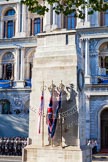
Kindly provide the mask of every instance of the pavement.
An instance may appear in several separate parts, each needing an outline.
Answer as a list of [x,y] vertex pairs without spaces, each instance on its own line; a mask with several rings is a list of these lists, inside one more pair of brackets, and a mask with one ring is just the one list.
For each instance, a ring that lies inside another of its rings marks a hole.
[[10,115],[12,114],[4,115],[6,114],[0,114],[0,137],[19,137],[17,136],[24,137],[28,137],[29,120],[29,118],[28,113],[27,115],[25,114],[17,114],[19,115],[14,114]]
[[4,156],[0,155],[0,162],[22,162],[22,157],[20,156]]
[[108,162],[108,154],[101,153],[103,154],[100,153],[98,154],[96,154],[92,156],[92,162],[102,162],[100,161],[105,162],[107,161]]
[[[20,156],[4,156],[0,155],[0,162],[22,162],[22,157]],[[92,158],[92,162],[108,162],[108,154],[95,154],[97,155],[93,155]]]

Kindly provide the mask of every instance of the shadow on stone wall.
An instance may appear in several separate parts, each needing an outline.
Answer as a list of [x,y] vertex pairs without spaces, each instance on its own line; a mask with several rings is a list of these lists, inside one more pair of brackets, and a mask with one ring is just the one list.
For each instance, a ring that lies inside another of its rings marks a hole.
[[[74,88],[73,84],[70,84],[67,88],[66,86],[66,90],[64,89],[62,89],[62,99],[60,111],[58,117],[56,131],[54,136],[51,142],[50,136],[49,138],[49,143],[55,146],[59,146],[61,145],[62,147],[69,146],[75,146],[77,145],[78,133],[78,114],[76,100],[77,93],[76,92],[74,89]],[[59,92],[55,90],[54,92],[53,99],[54,102],[53,103],[54,113],[57,106],[59,93]]]

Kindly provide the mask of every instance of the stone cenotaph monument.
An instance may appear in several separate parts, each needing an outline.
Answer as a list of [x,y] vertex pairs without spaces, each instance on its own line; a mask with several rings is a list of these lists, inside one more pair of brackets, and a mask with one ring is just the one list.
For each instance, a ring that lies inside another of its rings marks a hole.
[[[77,36],[74,30],[73,31],[59,30],[54,31],[40,34],[37,37],[37,46],[34,60],[33,64],[32,81],[32,90],[30,98],[30,105],[29,128],[29,140],[28,145],[24,148],[23,153],[23,162],[91,162],[91,151],[86,145],[85,130],[85,126],[86,114],[84,103],[85,105],[84,90],[84,71],[83,58],[77,54],[77,50],[75,44],[75,40],[77,44]],[[48,129],[49,122],[48,117],[48,106],[52,107],[52,110],[49,110],[50,113],[53,113],[52,118],[52,123],[56,117],[55,113],[60,100],[60,102],[59,109],[56,122],[56,127],[53,135],[49,134]],[[40,134],[38,130],[39,124],[39,110],[40,104],[43,104],[41,108],[43,109],[40,125]],[[52,106],[50,103],[52,98]],[[59,97],[61,93],[61,98]],[[44,95],[41,93],[44,92]]]

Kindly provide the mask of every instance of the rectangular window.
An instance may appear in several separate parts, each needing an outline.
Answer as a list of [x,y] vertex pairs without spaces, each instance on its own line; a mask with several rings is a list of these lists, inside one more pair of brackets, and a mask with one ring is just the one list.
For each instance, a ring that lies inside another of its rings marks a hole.
[[7,38],[12,38],[14,35],[14,22],[12,21],[8,21],[7,26]]
[[68,30],[75,29],[76,24],[76,20],[74,16],[74,13],[73,13],[67,16],[67,28]]
[[34,21],[34,35],[38,34],[39,32],[40,34],[41,23],[40,22],[40,18],[36,18]]
[[30,19],[30,36],[32,36],[32,19]]
[[104,25],[107,26],[108,26],[108,10],[107,10],[104,15]]
[[3,37],[4,39],[6,36],[6,22],[4,22],[4,26]]

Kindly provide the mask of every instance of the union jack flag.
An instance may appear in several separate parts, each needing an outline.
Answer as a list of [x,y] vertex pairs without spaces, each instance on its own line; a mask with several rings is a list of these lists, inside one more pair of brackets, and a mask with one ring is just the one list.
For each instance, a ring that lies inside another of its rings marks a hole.
[[48,122],[49,120],[48,125],[48,132],[51,138],[53,138],[56,130],[57,122],[58,114],[61,107],[61,96],[62,98],[61,93],[60,91],[58,103],[55,113],[55,116],[54,114],[55,117],[53,117],[53,113],[51,98],[50,101],[50,105],[49,103],[50,107],[49,105],[50,109],[48,107]]
[[53,106],[52,93],[51,95],[49,105],[47,109],[48,121],[48,132],[50,133],[52,129],[53,119]]

